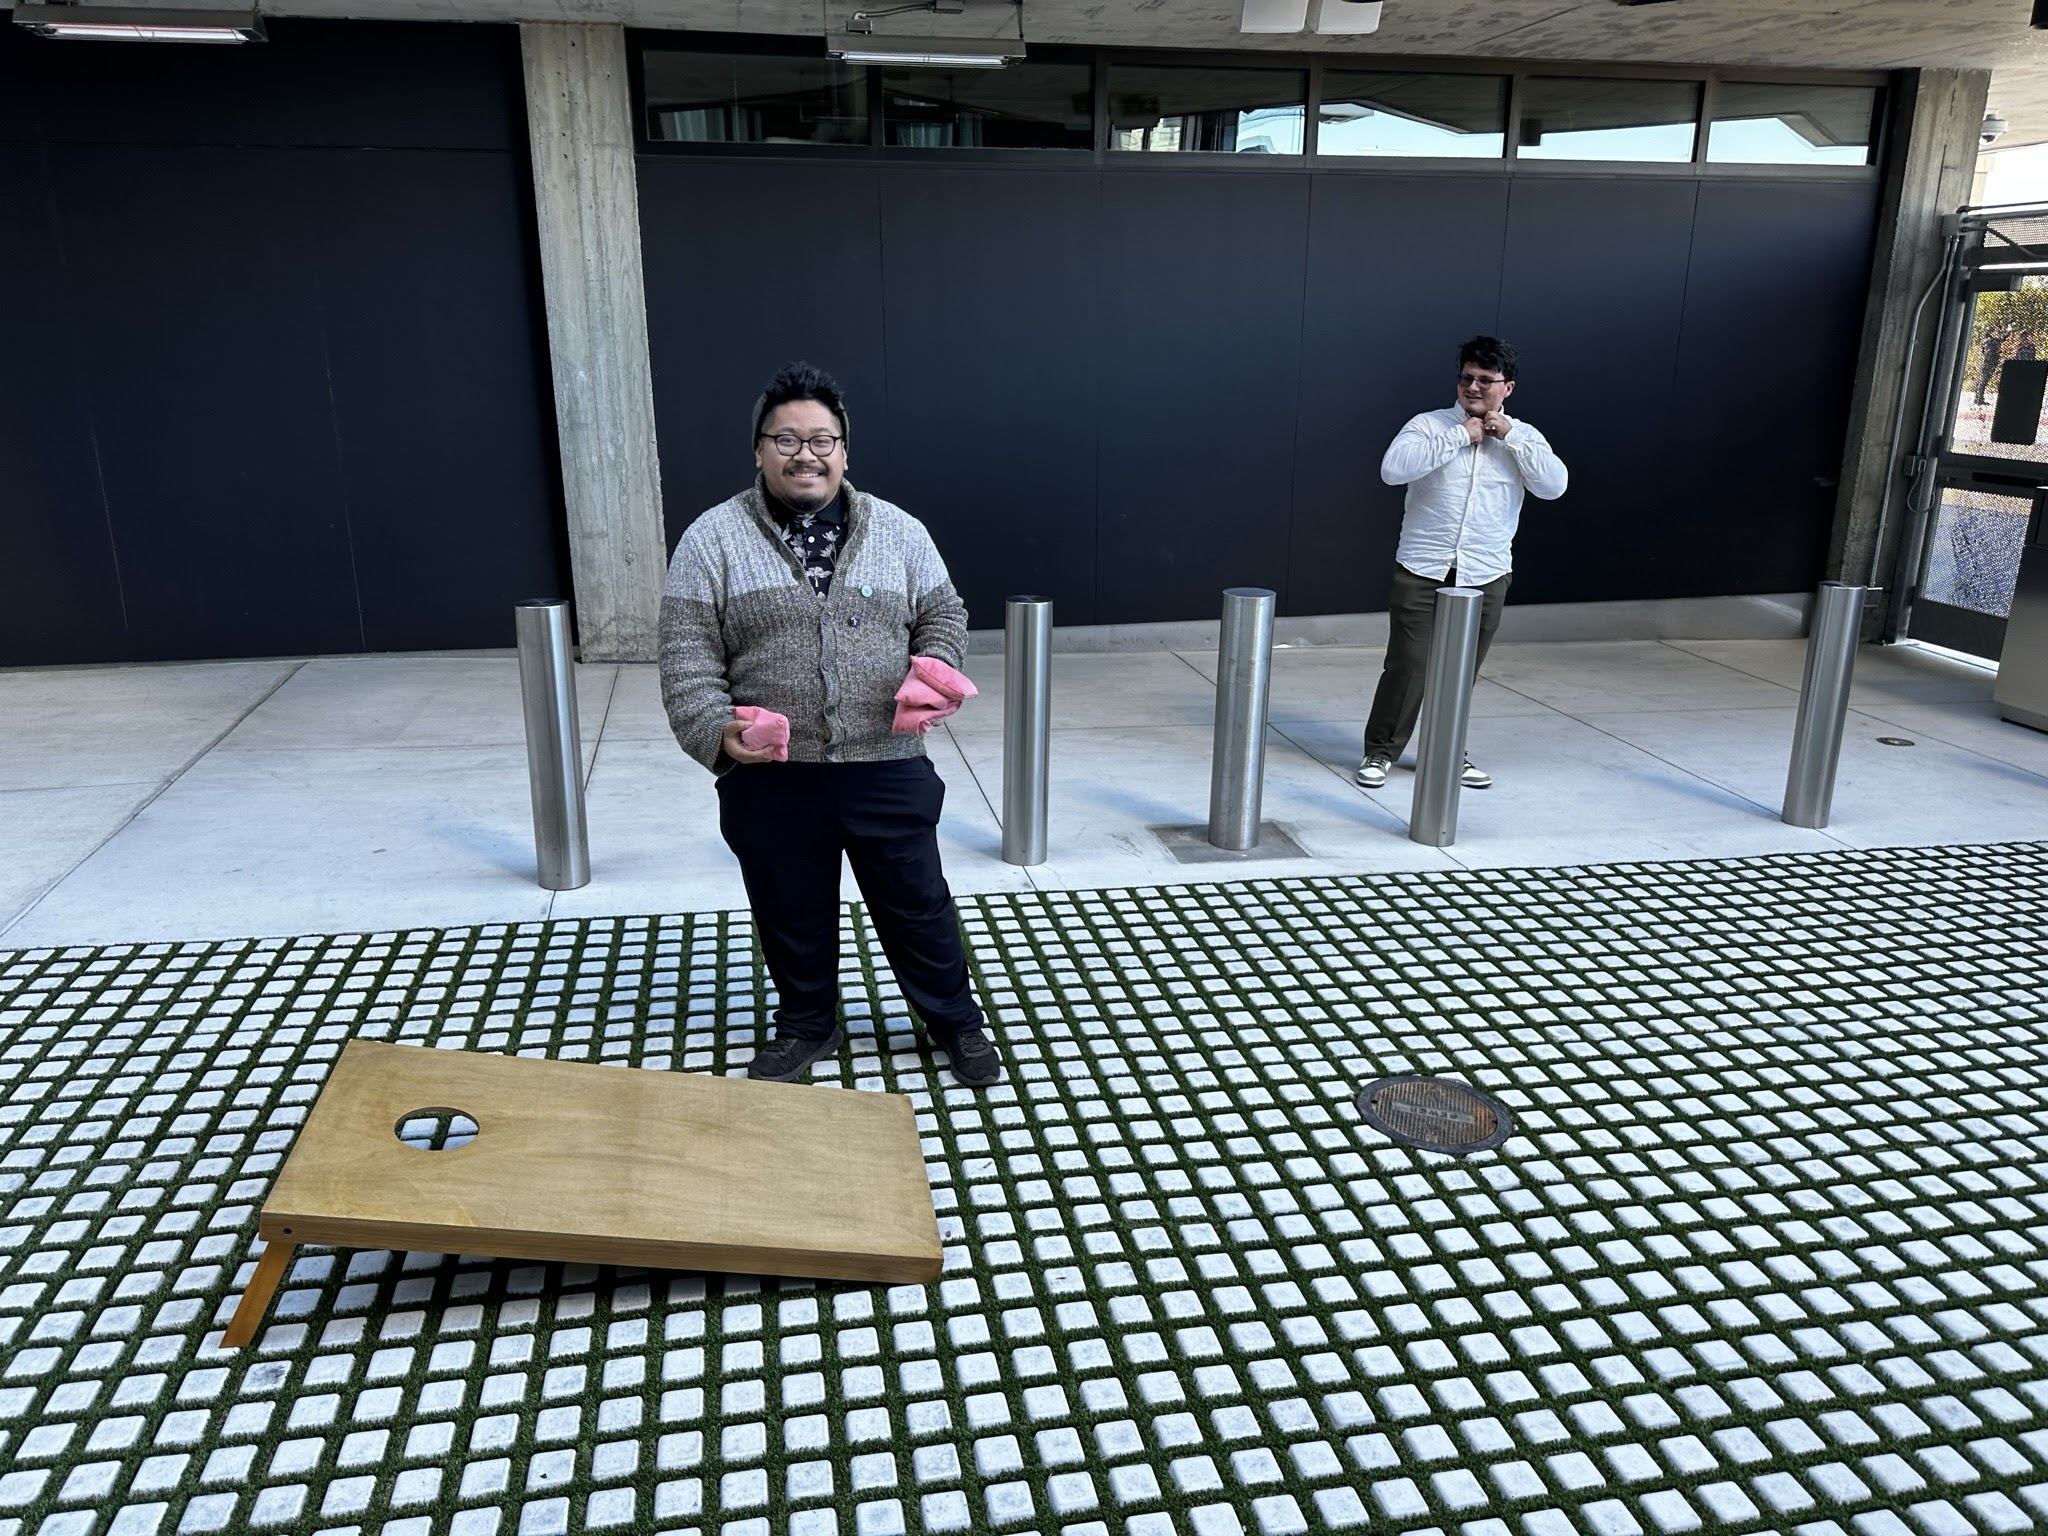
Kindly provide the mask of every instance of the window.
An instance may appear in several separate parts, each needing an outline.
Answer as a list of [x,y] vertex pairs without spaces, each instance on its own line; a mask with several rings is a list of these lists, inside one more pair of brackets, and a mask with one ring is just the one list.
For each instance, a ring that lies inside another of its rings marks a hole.
[[1502,77],[1455,74],[1410,74],[1326,69],[1318,118],[1317,152],[1332,155],[1498,157],[1504,153],[1509,81]]
[[768,55],[724,55],[648,49],[643,56],[648,137],[657,142],[865,145],[869,141],[867,70],[827,59]]
[[1108,81],[1112,150],[1144,152],[1217,152],[1247,154],[1302,154],[1307,79],[1302,71],[1227,67],[1110,65]]
[[[1473,73],[1442,66],[1398,71],[1355,56],[1320,63],[1316,133],[1306,131],[1310,67],[1301,55],[1231,55],[1228,62],[1059,47],[999,70],[850,64],[804,52],[743,52],[744,40],[704,38],[703,52],[652,40],[639,45],[647,139],[656,144],[834,146],[937,150],[1002,150],[1302,156],[1313,136],[1316,154],[1366,170],[1371,161],[1424,158],[1499,161],[1509,154],[1531,161],[1822,167],[1857,174],[1876,157],[1884,98],[1883,85],[1540,74],[1500,63]],[[1097,99],[1107,102],[1107,122],[1098,121]]]
[[1711,162],[1727,163],[1860,166],[1869,163],[1878,94],[1876,88],[1724,82],[1715,87],[1706,158]]
[[885,141],[889,146],[1027,149],[1092,149],[1093,77],[1090,64],[1028,61],[997,70],[885,70],[882,76]]
[[1700,109],[1701,86],[1694,82],[1584,77],[1532,77],[1524,82],[1518,155],[1526,159],[1685,162],[1692,159]]

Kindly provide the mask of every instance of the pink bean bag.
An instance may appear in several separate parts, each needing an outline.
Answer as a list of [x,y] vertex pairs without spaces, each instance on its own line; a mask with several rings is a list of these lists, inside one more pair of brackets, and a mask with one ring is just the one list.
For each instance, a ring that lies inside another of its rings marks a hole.
[[897,705],[893,725],[894,734],[924,734],[939,721],[957,712],[965,700],[976,696],[978,691],[972,681],[956,669],[936,658],[919,656],[913,658],[909,672],[894,696]]
[[740,744],[752,750],[773,750],[772,761],[784,762],[788,761],[789,722],[786,716],[757,706],[735,706],[732,715],[745,726],[740,736]]

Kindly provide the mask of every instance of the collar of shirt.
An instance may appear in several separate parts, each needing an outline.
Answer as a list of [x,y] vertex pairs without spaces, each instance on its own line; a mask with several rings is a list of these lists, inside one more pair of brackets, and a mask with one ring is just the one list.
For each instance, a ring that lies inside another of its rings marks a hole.
[[[806,514],[791,507],[764,487],[763,496],[769,513],[784,530],[802,522]],[[834,526],[843,526],[845,522],[844,496],[843,491],[830,502],[810,515],[813,521]]]

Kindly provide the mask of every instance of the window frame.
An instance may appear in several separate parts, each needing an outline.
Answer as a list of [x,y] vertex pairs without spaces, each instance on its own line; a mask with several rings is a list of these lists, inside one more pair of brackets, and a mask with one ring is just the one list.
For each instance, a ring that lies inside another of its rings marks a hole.
[[[1742,169],[1771,172],[1827,170],[1838,172],[1876,169],[1883,161],[1891,118],[1892,88],[1888,81],[1842,77],[1823,79],[1804,77],[1792,78],[1781,72],[1738,69],[1719,70],[1710,76],[1705,86],[1696,156],[1698,163],[1718,173]],[[1776,162],[1709,161],[1708,154],[1719,88],[1724,84],[1859,87],[1874,88],[1867,159],[1863,166],[1821,166]]]
[[[883,65],[866,66],[869,131],[866,144],[802,145],[654,140],[648,133],[645,63],[647,53],[665,51],[821,57],[823,43],[813,35],[792,36],[629,29],[630,85],[636,153],[643,155],[743,159],[805,159],[831,163],[895,162],[949,165],[1087,166],[1107,173],[1264,174],[1310,171],[1358,175],[1557,176],[1580,178],[1688,177],[1709,180],[1811,180],[1836,183],[1877,182],[1889,154],[1899,85],[1898,72],[1670,66],[1625,63],[1271,50],[1167,50],[1033,44],[1029,59],[1091,66],[1093,117],[1090,148],[890,147],[885,142]],[[1135,153],[1111,149],[1108,103],[1109,66],[1114,63],[1172,67],[1242,67],[1305,72],[1303,153],[1250,155],[1219,152]],[[1498,157],[1323,154],[1318,143],[1325,68],[1398,74],[1476,74],[1508,80],[1504,152]],[[1687,82],[1700,87],[1692,157],[1687,162],[1523,159],[1519,139],[1526,81],[1536,76]],[[1711,162],[1706,159],[1717,87],[1722,83],[1874,87],[1873,141],[1867,162],[1857,166]]]

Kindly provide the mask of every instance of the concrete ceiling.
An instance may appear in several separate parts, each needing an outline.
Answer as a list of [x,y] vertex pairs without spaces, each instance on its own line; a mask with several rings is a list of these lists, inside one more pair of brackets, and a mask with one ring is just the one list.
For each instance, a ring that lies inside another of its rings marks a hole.
[[[1674,0],[1628,6],[1613,0],[1386,0],[1379,32],[1356,39],[1242,34],[1238,0],[1024,0],[1024,33],[1031,42],[1204,49],[1314,50],[1355,56],[1424,55],[1807,68],[1888,69],[1931,64],[1992,69],[1991,106],[2011,122],[2005,145],[2048,141],[2048,33],[2028,29],[2031,0]],[[818,36],[827,14],[835,29],[859,2],[880,8],[893,0],[260,0],[264,14],[436,20],[615,20],[641,27]],[[1009,0],[966,0],[968,15],[944,18],[892,17],[882,29],[985,36],[1016,25]]]

